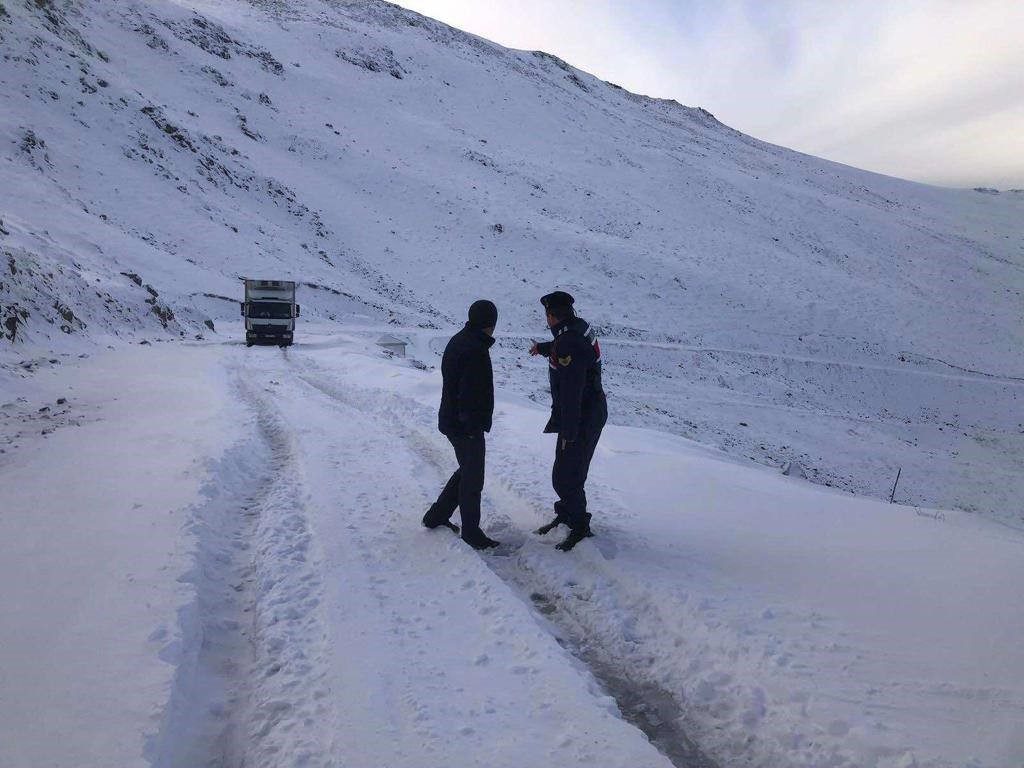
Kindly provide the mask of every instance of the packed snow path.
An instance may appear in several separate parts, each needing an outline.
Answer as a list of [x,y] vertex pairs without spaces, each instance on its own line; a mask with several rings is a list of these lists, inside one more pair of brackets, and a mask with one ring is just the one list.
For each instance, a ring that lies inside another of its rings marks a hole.
[[[550,441],[540,434],[544,409],[501,392],[489,450],[483,526],[505,546],[481,557],[447,531],[424,531],[418,520],[455,464],[435,424],[439,377],[432,364],[386,359],[365,335],[307,337],[290,350],[197,344],[125,348],[39,370],[28,380],[10,379],[22,447],[0,456],[0,556],[6,588],[0,596],[0,765],[298,766],[816,766],[888,768],[1018,765],[1024,758],[1024,620],[1017,605],[1024,569],[1021,533],[955,512],[934,520],[907,508],[859,500],[739,465],[676,437],[610,426],[596,458],[590,493],[598,535],[567,556],[530,531],[550,516]],[[40,423],[38,408],[61,397],[62,416]],[[524,364],[523,376],[544,377],[543,364]]]

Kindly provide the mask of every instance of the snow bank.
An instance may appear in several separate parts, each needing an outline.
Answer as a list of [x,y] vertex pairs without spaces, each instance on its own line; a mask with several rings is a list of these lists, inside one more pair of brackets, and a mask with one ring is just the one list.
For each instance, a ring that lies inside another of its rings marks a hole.
[[194,539],[187,529],[192,505],[201,503],[208,462],[230,444],[239,427],[215,351],[162,346],[96,354],[93,359],[71,361],[37,373],[28,387],[14,389],[23,397],[4,404],[7,415],[17,406],[22,413],[2,421],[7,452],[0,456],[0,634],[0,763],[6,766],[146,765],[143,755],[147,739],[158,730],[176,665],[186,661],[195,591],[182,578],[191,570]]

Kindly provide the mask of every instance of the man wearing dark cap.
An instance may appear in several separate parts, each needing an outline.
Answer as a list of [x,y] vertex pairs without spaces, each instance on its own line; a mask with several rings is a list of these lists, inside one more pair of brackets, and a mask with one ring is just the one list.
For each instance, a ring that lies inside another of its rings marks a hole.
[[552,407],[551,415],[544,432],[558,434],[551,482],[559,499],[555,504],[556,519],[536,531],[543,535],[565,522],[571,531],[556,548],[567,552],[584,538],[591,536],[585,489],[590,464],[607,418],[607,405],[601,378],[601,351],[596,336],[587,322],[576,315],[573,309],[574,298],[566,292],[556,291],[541,298],[545,310],[547,323],[554,337],[552,342],[534,343],[530,350],[531,355],[544,355],[548,357]]
[[459,466],[423,518],[423,525],[432,529],[443,525],[457,533],[460,529],[450,521],[456,507],[460,509],[463,540],[475,549],[485,549],[498,546],[498,542],[486,536],[480,528],[480,507],[485,465],[485,433],[491,429],[494,403],[493,376],[489,350],[494,343],[493,334],[497,319],[497,309],[490,300],[478,300],[470,306],[466,326],[452,337],[445,348],[442,360],[442,392],[438,421],[439,429],[452,444]]

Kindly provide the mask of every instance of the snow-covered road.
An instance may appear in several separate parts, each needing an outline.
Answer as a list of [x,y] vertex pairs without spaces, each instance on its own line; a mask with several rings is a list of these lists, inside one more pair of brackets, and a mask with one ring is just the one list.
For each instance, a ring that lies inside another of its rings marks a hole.
[[218,456],[246,431],[226,391],[219,350],[167,348],[112,353],[49,367],[27,381],[5,381],[4,392],[23,395],[4,403],[5,452],[0,458],[0,565],[4,585],[0,601],[0,765],[142,765],[144,736],[156,732],[176,660],[182,657],[182,625],[190,624],[192,592],[184,582],[191,568],[191,537],[185,536],[189,507],[200,497],[211,457]]
[[[594,766],[745,765],[889,768],[1024,765],[1024,620],[1019,603],[1024,535],[993,523],[950,511],[938,519],[775,476],[671,435],[612,426],[602,440],[588,490],[598,535],[567,556],[530,531],[550,516],[550,443],[539,431],[546,413],[526,398],[499,393],[484,496],[484,529],[506,544],[495,554],[478,555],[446,531],[424,531],[418,520],[455,464],[435,424],[440,375],[430,367],[384,357],[365,334],[321,335],[288,350],[207,344],[135,346],[45,367],[26,379],[8,378],[13,394],[0,424],[17,448],[0,455],[0,655],[0,764],[7,766]],[[65,402],[41,428],[38,407]]]

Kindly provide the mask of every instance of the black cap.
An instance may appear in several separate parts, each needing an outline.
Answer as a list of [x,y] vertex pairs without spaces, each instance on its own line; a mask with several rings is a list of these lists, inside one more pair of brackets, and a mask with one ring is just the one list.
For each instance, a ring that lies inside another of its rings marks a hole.
[[563,291],[555,291],[542,297],[540,300],[542,304],[546,309],[561,308],[571,308],[574,303],[574,298],[569,294]]
[[482,299],[474,302],[470,307],[468,313],[468,324],[472,327],[480,329],[490,328],[496,325],[498,314],[497,309],[494,303],[486,299]]

